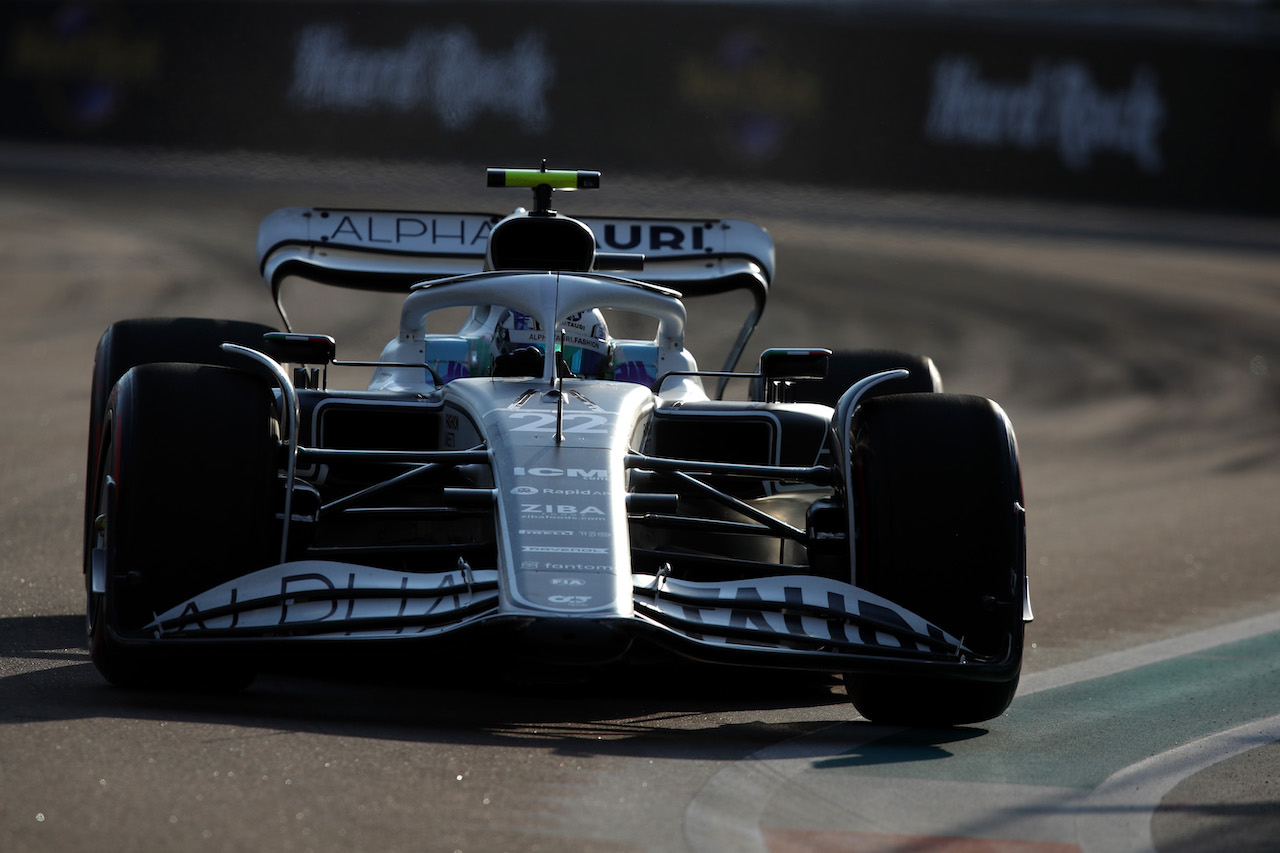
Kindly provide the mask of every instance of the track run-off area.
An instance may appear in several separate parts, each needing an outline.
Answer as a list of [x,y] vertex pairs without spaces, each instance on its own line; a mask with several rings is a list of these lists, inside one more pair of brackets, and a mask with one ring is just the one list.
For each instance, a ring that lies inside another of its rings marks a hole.
[[[719,771],[691,804],[685,820],[694,849],[782,851],[892,850],[989,851],[996,853],[1057,853],[1156,850],[1151,821],[1177,783],[1255,748],[1274,759],[1280,730],[1280,680],[1273,676],[1280,649],[1280,617],[1268,615],[1036,673],[1024,679],[1016,705],[1001,719],[1005,724],[984,733],[958,727],[950,734],[847,723],[787,741]],[[1239,814],[1275,830],[1280,813],[1275,800],[1238,805]],[[1195,842],[1208,851],[1223,843],[1216,832]],[[1178,817],[1178,810],[1196,803],[1169,803],[1169,815]],[[1265,835],[1252,843],[1265,850]]]
[[[992,396],[1012,417],[1023,457],[1033,609],[1022,686],[1009,712],[987,723],[946,730],[892,730],[857,719],[838,681],[754,673],[626,673],[592,684],[506,683],[479,672],[464,682],[382,659],[372,672],[270,672],[236,696],[138,693],[108,687],[84,651],[81,522],[90,372],[96,339],[112,320],[135,316],[192,315],[274,322],[269,296],[253,265],[258,220],[275,207],[307,205],[500,212],[526,200],[484,189],[485,163],[470,170],[241,157],[203,158],[1,148],[0,165],[0,497],[0,851],[140,850],[623,851],[922,851],[1005,853],[1271,851],[1280,837],[1280,281],[1280,225],[1272,221],[1148,211],[605,175],[602,190],[556,200],[564,213],[737,217],[767,226],[778,244],[778,280],[749,352],[769,346],[888,347],[930,354],[950,391]],[[298,328],[335,334],[340,358],[371,358],[395,332],[398,300],[326,289],[314,304],[289,303]],[[712,364],[739,316],[692,307],[690,349]],[[174,482],[174,500],[200,483]]]

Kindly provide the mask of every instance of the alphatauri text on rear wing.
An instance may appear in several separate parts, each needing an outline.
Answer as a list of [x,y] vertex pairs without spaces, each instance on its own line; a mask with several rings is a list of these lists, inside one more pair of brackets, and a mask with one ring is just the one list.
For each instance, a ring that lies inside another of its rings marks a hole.
[[[281,285],[289,275],[321,283],[367,290],[405,292],[417,282],[484,271],[488,236],[503,216],[482,213],[388,211],[295,207],[279,209],[266,217],[259,228],[257,250],[259,267],[279,307]],[[759,315],[775,268],[773,241],[763,228],[747,221],[729,219],[657,219],[613,217],[579,217],[596,236],[598,272],[623,272],[634,278],[676,288],[689,297],[745,289],[753,293]]]

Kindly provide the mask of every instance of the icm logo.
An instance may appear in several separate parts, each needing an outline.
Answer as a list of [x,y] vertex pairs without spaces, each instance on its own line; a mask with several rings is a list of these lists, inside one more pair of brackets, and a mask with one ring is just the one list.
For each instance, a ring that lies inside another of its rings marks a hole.
[[527,468],[523,467],[514,467],[515,476],[525,476],[554,478],[563,477],[593,480],[602,480],[606,478],[608,472],[604,469],[593,469],[542,467]]

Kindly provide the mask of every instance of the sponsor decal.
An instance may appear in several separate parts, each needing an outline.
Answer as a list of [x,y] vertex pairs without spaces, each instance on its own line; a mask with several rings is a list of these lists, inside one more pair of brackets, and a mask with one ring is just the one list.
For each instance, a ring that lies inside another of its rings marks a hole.
[[[690,624],[751,630],[783,636],[799,636],[822,642],[857,643],[885,648],[901,648],[922,651],[935,651],[929,644],[867,626],[852,626],[842,615],[856,615],[873,620],[892,630],[930,636],[942,644],[953,645],[957,642],[936,627],[883,599],[860,592],[853,597],[829,588],[786,586],[781,589],[737,584],[720,591],[718,603],[666,605],[659,597],[658,606],[679,616]],[[800,606],[806,605],[823,607],[835,615],[828,617],[800,613]],[[727,638],[722,641],[731,645],[755,645],[764,640]],[[700,640],[714,635],[714,630],[705,633],[690,630],[690,635]]]
[[609,564],[581,563],[549,562],[544,562],[533,560],[522,560],[520,564],[521,570],[536,571],[564,571],[585,573],[606,572],[613,572],[613,567]]
[[580,547],[532,546],[522,546],[522,552],[545,553],[582,554],[607,554],[609,549],[603,548]]
[[551,478],[562,477],[595,480],[604,480],[607,476],[606,469],[561,468],[553,467],[529,467],[517,466],[512,470],[516,476],[545,477]]
[[530,486],[518,486],[511,489],[510,493],[514,495],[524,496],[528,496],[540,493],[538,488]]
[[371,47],[352,45],[346,31],[338,25],[318,24],[306,27],[298,36],[289,97],[298,108],[354,114],[381,111],[417,114],[430,111],[446,130],[466,130],[480,114],[490,113],[512,120],[525,132],[541,133],[549,129],[547,95],[555,75],[553,60],[541,33],[525,33],[505,52],[489,53],[480,48],[472,31],[460,25],[441,30],[423,28],[411,33],[401,46]]
[[[453,572],[437,575],[408,575],[385,570],[365,568],[339,573],[328,571],[305,571],[307,567],[323,565],[299,563],[260,571],[212,589],[158,616],[152,626],[156,636],[194,631],[202,629],[255,628],[271,629],[285,626],[332,622],[334,634],[343,631],[342,623],[354,619],[421,617],[461,609],[474,598],[469,590],[472,581]],[[399,627],[388,629],[397,634],[415,628]],[[433,630],[431,625],[417,627],[417,634]],[[421,595],[439,589],[439,595]]]
[[602,229],[602,248],[613,251],[628,252],[644,252],[648,254],[660,254],[664,252],[703,252],[711,250],[705,243],[705,231],[713,226],[709,223],[687,224],[663,224],[631,222],[607,222]]
[[409,215],[331,213],[323,210],[320,215],[324,220],[336,219],[336,223],[324,222],[326,233],[321,234],[320,241],[348,245],[352,244],[420,249],[469,248],[486,242],[493,224],[488,218],[473,217],[447,218],[422,218]]
[[457,437],[460,426],[460,417],[455,413],[446,413],[444,417],[443,443],[446,449],[456,449],[458,442]]
[[520,503],[520,513],[524,515],[543,517],[570,517],[595,520],[603,520],[606,514],[602,508],[595,506],[581,506],[570,504],[554,504]]
[[537,536],[568,537],[575,537],[582,539],[611,538],[612,534],[606,531],[594,530],[551,529],[522,528],[517,531],[520,535]]
[[557,604],[574,605],[583,605],[587,604],[592,600],[593,596],[585,595],[552,595],[547,597],[548,602]]
[[925,132],[928,139],[943,145],[1030,151],[1056,150],[1064,166],[1075,173],[1088,170],[1096,153],[1109,152],[1130,157],[1141,172],[1158,175],[1164,168],[1159,139],[1168,111],[1159,90],[1157,75],[1149,66],[1139,65],[1134,70],[1127,86],[1110,92],[1099,87],[1086,63],[1073,59],[1056,62],[1036,59],[1027,80],[1017,82],[984,78],[977,59],[964,55],[947,55],[935,62]]

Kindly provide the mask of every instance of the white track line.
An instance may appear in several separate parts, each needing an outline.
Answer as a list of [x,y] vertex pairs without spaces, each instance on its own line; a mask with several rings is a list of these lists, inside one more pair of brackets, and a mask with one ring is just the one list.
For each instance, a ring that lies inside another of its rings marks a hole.
[[[747,853],[768,853],[758,820],[776,792],[820,760],[835,757],[872,740],[880,739],[894,729],[861,727],[852,738],[842,722],[769,746],[729,765],[712,776],[685,809],[685,837],[691,851],[705,853],[732,850]],[[1153,853],[1150,831],[1151,817],[1161,798],[1184,778],[1215,763],[1280,738],[1279,716],[1252,722],[1144,760],[1113,775],[1092,791],[1079,807],[1079,840],[1083,853]],[[1108,654],[1025,676],[1017,695],[1027,695],[1119,673],[1280,630],[1280,611]]]
[[1083,853],[1156,853],[1151,833],[1152,818],[1161,801],[1180,781],[1215,764],[1261,746],[1280,741],[1280,714],[1269,718],[1253,721],[1160,754],[1125,768],[1110,777],[1092,791],[1079,808],[1077,819],[1077,841]]
[[1021,680],[1018,692],[1020,696],[1103,677],[1199,652],[1230,643],[1280,631],[1280,610],[1237,622],[1216,626],[1171,638],[1119,651],[1025,676]]

